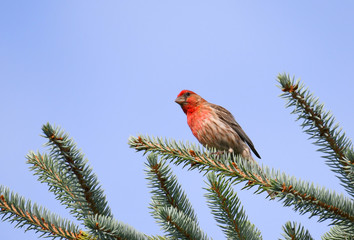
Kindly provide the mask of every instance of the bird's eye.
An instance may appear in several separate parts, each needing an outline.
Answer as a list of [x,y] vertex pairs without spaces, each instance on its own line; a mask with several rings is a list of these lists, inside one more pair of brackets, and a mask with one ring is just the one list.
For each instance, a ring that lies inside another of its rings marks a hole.
[[185,96],[188,97],[190,96],[190,92],[185,93]]

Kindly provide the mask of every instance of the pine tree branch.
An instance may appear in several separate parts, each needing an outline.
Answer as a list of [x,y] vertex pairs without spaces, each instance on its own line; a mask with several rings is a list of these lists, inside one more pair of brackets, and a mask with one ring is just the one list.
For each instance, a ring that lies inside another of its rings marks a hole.
[[[172,140],[170,142],[161,138],[154,138],[139,136],[137,138],[130,136],[128,145],[138,151],[151,152],[158,153],[177,165],[183,164],[183,167],[190,165],[190,169],[197,169],[200,171],[217,171],[221,172],[226,176],[232,176],[234,181],[238,182],[247,181],[249,186],[259,185],[264,191],[269,190],[272,186],[270,180],[265,177],[264,173],[257,164],[249,161],[242,161],[239,156],[231,155],[230,153],[226,153],[222,156],[224,159],[217,158],[212,154],[209,153],[217,151],[214,149],[207,151],[202,150],[194,145],[185,145],[180,142],[179,144]],[[245,171],[244,166],[245,166],[253,171]],[[235,163],[238,161],[231,161],[231,159],[238,159],[239,164]]]
[[172,206],[165,206],[156,208],[156,212],[159,216],[160,221],[162,227],[168,235],[170,237],[173,239],[198,240],[208,240],[207,235],[202,232],[196,222],[190,218],[182,212]]
[[56,238],[63,239],[78,240],[87,234],[82,231],[75,225],[67,220],[63,220],[42,207],[39,207],[35,204],[32,205],[30,201],[23,198],[14,193],[9,191],[9,189],[2,186],[0,186],[0,215],[2,215],[2,220],[5,221],[6,220],[12,223],[16,223],[16,227],[20,227],[21,228],[26,226],[26,231],[33,230],[41,233],[41,236],[49,237],[54,239]]
[[[149,187],[151,187],[153,192],[151,207],[154,218],[158,220],[157,222],[165,229],[172,238],[194,239],[198,239],[197,235],[207,237],[202,232],[199,226],[198,221],[192,206],[182,188],[177,182],[177,178],[166,163],[166,161],[158,161],[157,154],[150,154],[147,158],[147,164],[146,162],[147,169],[146,171],[149,182]],[[188,221],[188,225],[181,222]],[[173,207],[174,211],[168,209]],[[193,225],[193,229],[189,227]],[[173,213],[173,216],[168,215]]]
[[208,204],[211,209],[215,219],[219,224],[228,239],[247,240],[257,240],[262,239],[260,231],[251,223],[248,221],[247,216],[241,205],[239,198],[237,196],[236,192],[234,192],[230,184],[228,184],[225,178],[221,176],[222,175],[217,176],[213,173],[209,173],[207,176],[208,182],[207,192],[206,196],[208,200]]
[[101,215],[96,215],[94,216],[90,215],[85,220],[85,226],[89,228],[92,235],[97,236],[98,239],[111,240],[147,240],[149,237],[144,234],[139,232],[132,227],[126,224],[117,221],[110,217]]
[[182,212],[191,219],[198,225],[198,221],[192,206],[189,201],[181,186],[177,181],[177,177],[173,175],[171,170],[165,161],[158,161],[157,154],[150,154],[147,158],[147,162],[146,164],[147,168],[146,172],[149,183],[149,187],[152,188],[151,194],[153,194],[152,199],[151,207],[153,210],[159,207],[166,206],[171,206]]
[[283,226],[284,234],[282,234],[285,238],[283,239],[288,240],[313,240],[313,239],[308,231],[309,230],[304,229],[304,227],[300,225],[302,224],[298,224],[295,222],[291,222],[289,221]]
[[338,226],[333,226],[330,230],[330,231],[325,234],[320,238],[323,240],[340,240],[338,239],[345,240],[353,240],[354,238],[354,234],[352,231],[351,233],[346,230],[348,229]]
[[72,181],[72,176],[70,176],[65,168],[60,167],[58,163],[56,162],[50,157],[46,155],[36,154],[34,152],[30,152],[27,156],[27,163],[31,165],[30,170],[35,171],[34,175],[38,175],[38,180],[43,183],[47,183],[49,187],[49,191],[53,192],[56,196],[56,199],[69,208],[71,213],[78,218],[82,214],[81,209],[84,209],[84,204],[81,200],[80,196],[77,195],[78,191],[76,186],[74,185],[75,181]]
[[299,80],[295,82],[294,78],[292,79],[286,74],[278,75],[278,80],[281,85],[280,87],[283,92],[282,97],[288,100],[287,107],[294,107],[293,114],[297,114],[298,116],[297,120],[303,120],[301,125],[304,129],[304,132],[310,135],[310,138],[315,139],[314,144],[321,148],[317,149],[325,154],[323,157],[327,159],[326,163],[330,166],[332,171],[339,174],[338,178],[351,196],[354,197],[354,161],[353,144],[345,135],[342,129],[338,129],[339,125],[335,123],[335,119],[331,113],[323,110],[324,105],[319,103],[318,98],[313,97],[309,90],[304,88],[304,84],[300,84]]
[[239,156],[227,154],[224,156],[217,158],[208,152],[203,150],[198,149],[193,145],[186,146],[180,143],[179,145],[174,141],[164,141],[158,138],[153,140],[140,136],[138,138],[130,137],[129,142],[130,146],[138,151],[153,152],[157,153],[163,156],[171,162],[177,165],[182,164],[185,166],[190,166],[190,169],[195,169],[205,172],[215,171],[229,177],[235,183],[246,182],[245,188],[250,188],[258,185],[258,192],[270,190],[276,193],[278,198],[282,200],[285,206],[294,206],[294,209],[303,214],[309,212],[314,216],[318,216],[320,221],[328,219],[335,224],[339,224],[348,228],[353,228],[354,218],[354,211],[353,202],[349,199],[319,187],[315,187],[309,183],[297,180],[282,173],[277,172],[272,169],[270,175],[270,170],[267,168],[260,169],[257,164],[250,161],[246,161]]
[[51,147],[51,156],[57,163],[60,168],[64,168],[64,170],[71,179],[73,186],[80,186],[75,191],[80,199],[81,207],[77,212],[81,212],[80,216],[78,216],[78,219],[84,219],[89,215],[99,214],[107,216],[112,216],[111,212],[102,189],[99,185],[96,175],[92,173],[92,169],[88,166],[87,161],[77,148],[72,139],[66,134],[58,128],[54,128],[48,123],[42,127],[42,129],[48,141],[47,145]]
[[148,240],[171,240],[173,239],[169,238],[162,236],[148,236]]

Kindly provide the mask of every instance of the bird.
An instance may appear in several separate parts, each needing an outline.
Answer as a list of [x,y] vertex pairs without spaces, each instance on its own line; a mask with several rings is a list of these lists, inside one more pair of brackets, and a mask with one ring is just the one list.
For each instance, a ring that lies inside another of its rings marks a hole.
[[[210,103],[194,92],[189,90],[182,90],[174,101],[180,105],[183,111],[187,116],[187,122],[193,134],[204,147],[217,149],[222,155],[226,151],[237,155],[241,155],[244,159],[254,162],[259,170],[262,171],[260,167],[253,157],[251,151],[261,160],[261,157],[255,148],[253,143],[235,119],[233,115],[226,109],[216,104]],[[276,193],[269,190],[267,190],[269,196],[271,200],[275,200]]]
[[204,147],[210,148],[214,148],[221,152],[229,151],[228,152],[241,155],[245,159],[252,161],[255,161],[252,156],[251,151],[260,159],[262,159],[255,148],[253,143],[235,119],[233,115],[226,109],[216,104],[210,103],[194,92],[189,90],[182,90],[174,101],[180,105],[183,111],[187,116],[187,122],[193,134]]

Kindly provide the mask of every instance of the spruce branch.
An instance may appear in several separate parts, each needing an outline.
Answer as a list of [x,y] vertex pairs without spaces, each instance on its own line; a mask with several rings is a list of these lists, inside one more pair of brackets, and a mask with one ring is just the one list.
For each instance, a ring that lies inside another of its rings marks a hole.
[[[196,216],[192,207],[186,195],[177,181],[177,177],[172,172],[169,166],[167,165],[165,160],[159,161],[157,155],[152,153],[148,155],[146,164],[147,168],[146,172],[149,183],[149,187],[152,188],[151,194],[153,193],[151,207],[153,216],[163,228],[173,239],[177,238],[188,239],[198,239],[202,235],[206,240],[206,236],[201,230]],[[188,223],[186,226],[185,222],[186,220]],[[173,212],[170,208],[174,208]]]
[[301,224],[297,224],[296,222],[289,222],[291,221],[287,222],[283,228],[284,233],[282,235],[285,237],[284,240],[313,240],[313,239],[310,234]]
[[215,152],[215,150],[208,151],[199,149],[193,144],[184,145],[181,141],[178,145],[174,140],[169,141],[166,139],[140,136],[136,137],[131,136],[129,139],[129,143],[130,147],[140,151],[156,153],[165,157],[165,159],[169,160],[177,165],[183,164],[183,167],[190,166],[189,170],[197,169],[201,172],[216,171],[220,172],[226,176],[232,177],[232,180],[236,182],[241,182],[246,181],[248,182],[247,186],[252,187],[257,185],[260,187],[259,191],[271,190],[272,185],[270,180],[266,178],[264,172],[257,164],[250,161],[245,161],[239,156],[234,155],[230,153],[225,153],[221,158],[217,158],[210,152]]
[[112,240],[146,240],[149,238],[144,234],[139,232],[132,227],[128,225],[121,222],[115,221],[112,217],[100,215],[92,215],[87,217],[84,221],[86,227],[90,228],[90,233],[95,236],[99,239]]
[[163,236],[148,236],[148,240],[169,240],[172,238],[168,238]]
[[196,222],[185,214],[172,206],[163,206],[156,209],[156,213],[159,217],[160,220],[158,221],[167,234],[171,239],[197,240],[207,240],[209,239],[205,233],[203,233]]
[[68,175],[67,169],[63,168],[59,166],[58,162],[54,161],[50,156],[46,155],[42,155],[39,153],[30,152],[27,156],[27,163],[31,165],[30,170],[34,171],[34,175],[38,175],[38,181],[43,183],[47,183],[49,187],[49,191],[53,192],[58,200],[69,208],[71,213],[78,218],[81,214],[81,211],[84,207],[77,190],[76,189],[77,187],[72,180],[72,176]]
[[208,204],[211,209],[215,219],[217,221],[228,239],[249,240],[257,240],[262,239],[260,231],[247,219],[247,216],[241,205],[239,198],[225,178],[221,175],[216,176],[215,174],[211,172],[207,176],[208,183],[206,188],[207,192],[206,196],[208,200]]
[[[147,162],[146,164],[147,168],[146,172],[149,182],[149,186],[152,190],[151,193],[153,194],[152,198],[151,209],[155,209],[159,207],[166,206],[171,206],[182,212],[191,219],[198,225],[198,221],[193,208],[182,188],[178,183],[177,178],[166,163],[166,161],[158,161],[158,158],[156,154],[150,154],[147,158]],[[156,216],[154,212],[152,213]]]
[[84,219],[89,215],[101,214],[107,216],[112,216],[111,212],[102,189],[99,185],[96,175],[94,174],[81,153],[76,147],[76,145],[73,140],[59,128],[55,128],[48,123],[42,126],[42,128],[44,135],[48,140],[47,146],[51,147],[51,156],[59,168],[63,168],[63,170],[70,179],[72,186],[79,186],[74,189],[72,189],[76,194],[81,204],[75,206],[81,209],[73,211],[79,212],[78,219]]
[[314,144],[321,148],[317,149],[325,154],[323,157],[327,159],[326,163],[330,166],[332,171],[339,174],[338,177],[349,194],[354,198],[354,162],[353,145],[351,141],[346,137],[344,132],[340,129],[338,124],[335,124],[335,117],[329,112],[323,110],[324,104],[319,104],[319,99],[314,97],[312,93],[301,84],[299,80],[292,79],[286,74],[278,74],[278,80],[281,86],[280,87],[284,93],[280,96],[288,100],[287,107],[292,107],[295,109],[291,112],[298,115],[297,120],[302,120],[301,125],[305,133],[309,134],[311,139],[314,139]]
[[354,217],[354,207],[353,202],[349,199],[323,188],[315,187],[310,183],[296,180],[294,177],[290,177],[283,173],[277,172],[273,169],[270,171],[268,167],[260,169],[257,164],[250,161],[246,161],[239,156],[227,154],[228,155],[217,158],[205,150],[201,151],[194,145],[185,145],[181,143],[179,145],[173,140],[169,141],[158,138],[153,140],[148,137],[138,136],[140,137],[130,137],[129,142],[130,146],[138,151],[153,152],[157,153],[163,156],[171,162],[177,165],[181,164],[185,167],[190,165],[190,169],[196,169],[206,173],[212,171],[222,174],[230,179],[234,183],[246,182],[245,188],[251,188],[258,185],[258,192],[269,190],[277,193],[277,197],[282,200],[285,206],[293,206],[295,210],[303,214],[310,212],[310,217],[314,216],[318,216],[320,221],[328,219],[334,224],[338,224],[347,228],[353,229]]
[[41,233],[41,236],[49,237],[54,239],[56,238],[63,239],[78,240],[87,235],[86,233],[82,231],[75,225],[67,220],[64,220],[57,216],[51,213],[43,207],[39,207],[35,204],[32,205],[31,201],[25,199],[17,194],[9,191],[9,189],[4,187],[0,185],[0,215],[2,215],[2,220],[5,221],[6,220],[12,223],[16,223],[16,227],[23,228],[21,227],[26,227],[25,231],[32,230]]
[[352,200],[341,195],[339,195],[324,188],[316,187],[314,185],[304,181],[297,180],[293,177],[286,176],[285,174],[277,174],[276,177],[277,181],[276,183],[281,190],[286,194],[279,195],[280,199],[283,200],[284,206],[293,206],[293,209],[301,214],[309,213],[310,217],[317,216],[319,217],[318,221],[321,222],[325,220],[331,220],[331,225],[337,224],[350,231],[354,231],[353,225],[354,221],[354,206]]
[[354,234],[353,232],[351,233],[347,231],[349,230],[340,226],[336,225],[331,228],[329,232],[325,233],[321,238],[323,240],[340,240],[338,239],[345,240],[353,240],[354,238]]

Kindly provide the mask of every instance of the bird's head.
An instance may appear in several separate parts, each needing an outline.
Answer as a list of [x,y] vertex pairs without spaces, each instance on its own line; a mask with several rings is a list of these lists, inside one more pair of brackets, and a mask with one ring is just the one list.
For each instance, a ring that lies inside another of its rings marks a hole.
[[205,100],[197,94],[192,91],[188,90],[182,90],[177,97],[175,101],[177,103],[178,103],[186,114],[194,111],[197,110],[201,103],[205,102]]

